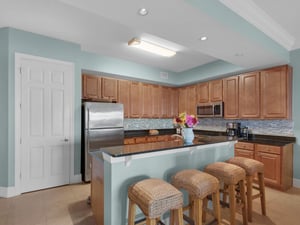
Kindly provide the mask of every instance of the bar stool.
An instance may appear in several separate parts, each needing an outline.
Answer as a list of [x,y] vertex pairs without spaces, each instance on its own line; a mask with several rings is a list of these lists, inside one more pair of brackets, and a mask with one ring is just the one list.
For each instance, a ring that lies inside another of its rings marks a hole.
[[[246,205],[245,188],[245,176],[246,176],[245,172],[241,167],[231,164],[223,162],[217,162],[210,164],[205,167],[204,171],[216,177],[220,182],[220,183],[224,185],[224,187],[228,187],[229,195],[229,201],[230,219],[230,223],[231,225],[235,225],[236,223],[235,218],[236,204],[236,200],[240,200],[242,209],[243,224],[246,225],[248,224],[247,215]],[[236,185],[240,191],[239,196],[240,199],[236,199],[235,190]],[[222,189],[223,195],[224,195],[226,190]]]
[[[246,184],[247,188],[246,192],[247,200],[248,218],[249,222],[252,222],[252,201],[257,198],[260,198],[262,215],[263,214],[265,217],[266,213],[265,193],[264,178],[264,164],[256,160],[242,157],[234,157],[230,159],[226,162],[239,166],[245,170],[246,174]],[[256,174],[257,174],[258,180],[258,186],[254,185],[253,184],[253,180]],[[253,194],[253,189],[259,190],[259,194]]]
[[136,209],[136,205],[140,208],[146,217],[146,223],[139,223],[137,224],[155,225],[159,221],[161,216],[166,212],[170,210],[171,212],[170,219],[173,223],[173,225],[175,220],[178,225],[183,225],[183,212],[182,214],[183,198],[182,193],[172,185],[160,179],[154,178],[150,178],[138,182],[130,186],[128,190],[129,205],[128,216],[128,225],[132,225],[136,224],[135,221]]
[[[175,174],[172,178],[172,184],[179,189],[183,189],[187,191],[189,195],[189,204],[187,208],[190,212],[189,215],[194,221],[194,225],[202,225],[202,213],[203,203],[209,195],[212,195],[213,207],[213,214],[219,224],[221,224],[220,208],[219,201],[219,181],[213,176],[207,173],[205,173],[195,169],[189,169],[187,170],[183,170]],[[204,211],[207,211],[206,206]]]

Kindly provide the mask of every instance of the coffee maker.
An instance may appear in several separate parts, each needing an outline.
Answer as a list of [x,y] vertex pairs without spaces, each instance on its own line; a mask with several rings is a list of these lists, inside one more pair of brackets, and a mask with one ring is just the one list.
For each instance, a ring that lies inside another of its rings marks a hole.
[[240,137],[241,131],[241,124],[237,122],[229,122],[227,123],[226,124],[226,132],[227,136],[232,137]]

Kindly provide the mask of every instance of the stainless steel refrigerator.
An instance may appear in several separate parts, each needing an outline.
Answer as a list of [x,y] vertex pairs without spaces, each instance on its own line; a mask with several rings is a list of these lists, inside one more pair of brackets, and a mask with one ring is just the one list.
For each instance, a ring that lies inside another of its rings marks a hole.
[[123,105],[118,103],[87,102],[83,102],[82,121],[82,126],[83,130],[82,139],[82,169],[83,181],[88,182],[91,178],[91,158],[89,152],[99,150],[99,148],[104,147],[118,145],[122,145],[124,138],[123,117],[124,119],[123,110]]

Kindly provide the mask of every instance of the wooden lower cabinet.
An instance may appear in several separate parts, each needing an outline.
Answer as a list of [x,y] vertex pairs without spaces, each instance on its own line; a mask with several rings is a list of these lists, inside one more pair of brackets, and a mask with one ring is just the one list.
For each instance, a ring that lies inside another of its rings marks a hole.
[[277,188],[284,191],[292,187],[293,183],[293,144],[289,144],[284,146],[276,146],[268,145],[256,144],[256,154],[255,158],[260,161],[264,163],[265,167],[265,184],[271,187]]
[[243,157],[248,158],[254,159],[254,151],[255,145],[251,143],[241,142],[237,142],[235,145],[235,156]]
[[99,224],[104,224],[104,160],[98,160],[94,157],[92,157],[92,167],[91,172],[92,170],[91,177],[91,203],[93,214],[95,218],[96,222],[96,224],[101,225]]
[[289,144],[282,146],[267,145],[263,144],[258,144],[243,142],[239,142],[235,144],[235,156],[239,156],[249,158],[253,158],[263,163],[265,171],[264,172],[264,177],[265,185],[271,187],[284,191],[292,187],[293,183],[293,144]]
[[125,145],[132,144],[146,143],[157,142],[169,141],[173,139],[172,138],[171,135],[154,135],[152,136],[133,137],[127,138],[124,139],[124,143]]

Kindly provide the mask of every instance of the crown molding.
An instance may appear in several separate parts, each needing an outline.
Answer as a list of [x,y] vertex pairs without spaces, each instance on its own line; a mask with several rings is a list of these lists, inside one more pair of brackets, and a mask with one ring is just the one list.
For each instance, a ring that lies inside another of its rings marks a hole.
[[274,20],[263,10],[259,7],[251,0],[242,0],[244,1],[236,0],[218,0],[223,4],[237,14],[246,20],[257,28],[263,32],[272,39],[281,45],[285,48],[290,51],[295,43],[295,38],[289,33],[280,25]]

